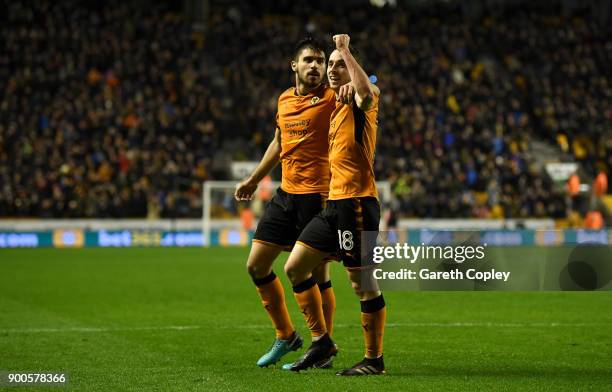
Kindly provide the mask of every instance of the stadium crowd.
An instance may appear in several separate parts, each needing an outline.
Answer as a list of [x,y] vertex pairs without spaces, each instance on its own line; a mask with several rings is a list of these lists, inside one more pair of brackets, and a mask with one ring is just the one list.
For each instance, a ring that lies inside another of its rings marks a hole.
[[228,180],[230,160],[258,160],[272,137],[277,95],[293,83],[288,61],[294,43],[308,33],[329,38],[333,32],[350,32],[368,71],[376,75],[382,94],[376,167],[378,178],[391,181],[401,215],[421,217],[565,217],[569,207],[565,193],[556,191],[531,150],[534,139],[557,145],[561,152],[580,161],[589,176],[612,169],[612,28],[595,23],[587,13],[567,14],[527,8],[471,20],[435,6],[414,12],[401,9],[375,9],[366,4],[347,13],[328,5],[319,13],[311,13],[298,2],[279,1],[271,10],[254,3],[212,7],[207,29],[198,30],[169,3],[145,7],[139,2],[108,2],[91,5],[75,2],[16,2],[8,3],[0,31],[0,216],[63,217],[199,217],[201,213],[201,182],[208,179]]

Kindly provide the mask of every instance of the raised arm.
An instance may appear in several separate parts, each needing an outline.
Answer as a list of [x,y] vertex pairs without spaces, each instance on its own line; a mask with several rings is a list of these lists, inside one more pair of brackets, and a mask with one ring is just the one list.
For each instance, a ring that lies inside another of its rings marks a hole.
[[251,200],[259,183],[278,163],[280,159],[281,148],[280,131],[277,127],[274,138],[270,143],[260,162],[251,175],[236,186],[235,194],[234,195],[236,200]]
[[367,75],[353,56],[350,51],[349,47],[350,37],[346,34],[333,35],[333,40],[346,65],[351,78],[351,80],[355,90],[355,99],[357,106],[363,110],[367,110],[371,105],[374,95],[379,95],[380,91],[375,85],[371,84]]

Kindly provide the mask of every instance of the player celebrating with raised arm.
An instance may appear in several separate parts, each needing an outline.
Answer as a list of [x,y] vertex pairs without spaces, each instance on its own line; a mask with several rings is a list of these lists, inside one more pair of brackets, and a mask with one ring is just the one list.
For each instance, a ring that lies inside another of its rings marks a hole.
[[368,77],[349,50],[349,35],[341,34],[333,37],[337,49],[329,57],[327,73],[331,88],[338,92],[341,85],[351,81],[356,92],[352,105],[336,105],[330,121],[329,140],[329,158],[331,174],[329,197],[325,209],[308,224],[300,236],[285,266],[285,271],[292,283],[295,296],[313,337],[312,344],[305,354],[291,366],[291,370],[298,371],[312,367],[317,363],[336,354],[336,348],[328,333],[323,313],[321,296],[315,285],[311,272],[328,255],[338,252],[347,270],[352,286],[360,299],[362,324],[365,343],[365,358],[351,368],[336,373],[343,376],[381,374],[385,371],[382,352],[384,325],[386,317],[385,301],[377,286],[362,288],[361,274],[366,275],[361,262],[361,251],[370,252],[371,239],[366,241],[365,251],[361,246],[361,233],[368,230],[370,235],[378,233],[380,212],[373,168],[376,139],[379,89],[370,83]]
[[[321,210],[329,189],[328,136],[329,120],[337,99],[352,101],[352,86],[343,86],[340,98],[323,83],[326,65],[325,44],[308,37],[297,44],[291,64],[295,77],[296,84],[281,94],[278,101],[275,137],[269,145],[260,163],[249,177],[237,185],[234,196],[238,200],[250,200],[262,178],[272,170],[280,160],[282,165],[282,179],[280,188],[267,206],[256,230],[247,263],[247,268],[263,304],[275,328],[276,338],[270,349],[257,361],[257,365],[264,367],[278,362],[284,355],[301,347],[304,342],[293,326],[286,306],[283,286],[272,270],[273,263],[282,250],[291,250],[298,236],[307,223]],[[335,298],[329,275],[329,264],[321,264],[313,271],[318,283],[318,293],[323,302],[323,312],[326,324],[331,330],[335,308]],[[331,367],[331,361],[322,361],[317,367]]]

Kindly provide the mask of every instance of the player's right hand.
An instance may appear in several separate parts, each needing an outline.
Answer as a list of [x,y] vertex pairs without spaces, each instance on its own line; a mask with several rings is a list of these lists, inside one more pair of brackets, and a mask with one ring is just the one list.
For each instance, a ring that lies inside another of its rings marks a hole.
[[236,185],[234,196],[237,201],[248,200],[252,200],[253,197],[258,185],[256,183],[254,184],[247,179],[243,181]]

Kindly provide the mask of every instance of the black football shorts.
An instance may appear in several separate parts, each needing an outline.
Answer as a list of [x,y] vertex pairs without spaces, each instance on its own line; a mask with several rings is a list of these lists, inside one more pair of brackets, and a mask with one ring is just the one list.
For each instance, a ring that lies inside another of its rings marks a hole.
[[378,200],[373,197],[363,197],[338,200],[331,200],[327,201],[325,209],[315,216],[300,234],[298,241],[304,245],[317,251],[339,255],[345,267],[350,268],[362,267],[366,263],[370,263],[369,257],[376,242],[376,236],[379,230],[380,212],[380,206]]
[[263,215],[259,222],[253,238],[254,241],[278,246],[288,251],[292,249],[299,235],[305,227],[318,213],[322,211],[325,198],[320,193],[306,194],[291,194],[284,191],[279,187],[274,196],[267,204]]

